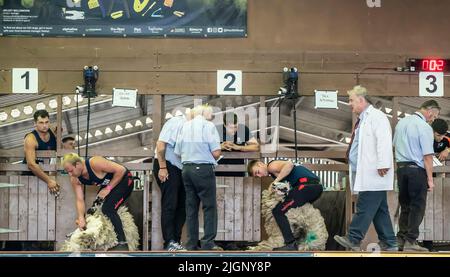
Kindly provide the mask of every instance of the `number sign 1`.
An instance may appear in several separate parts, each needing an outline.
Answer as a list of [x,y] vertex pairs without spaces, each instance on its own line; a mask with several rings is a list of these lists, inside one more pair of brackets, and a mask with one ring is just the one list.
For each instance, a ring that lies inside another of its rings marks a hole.
[[443,73],[441,72],[420,72],[419,75],[419,96],[430,97],[443,97],[444,95],[444,82]]
[[217,94],[220,95],[242,95],[242,71],[236,70],[218,70],[217,73]]
[[38,68],[12,68],[12,93],[38,93]]

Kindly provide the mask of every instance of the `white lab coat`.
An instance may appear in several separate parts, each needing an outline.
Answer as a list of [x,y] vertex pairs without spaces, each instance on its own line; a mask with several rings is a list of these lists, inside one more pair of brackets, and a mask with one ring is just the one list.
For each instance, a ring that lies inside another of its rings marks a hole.
[[[365,191],[384,191],[393,190],[394,174],[393,160],[392,133],[391,127],[387,116],[382,112],[370,105],[367,109],[366,114],[359,127],[359,131],[358,136],[359,140],[358,145],[358,156],[355,180],[351,180],[351,186],[354,193]],[[377,169],[390,168],[384,177],[379,176]],[[354,170],[350,167],[350,173]],[[351,179],[353,174],[349,174]]]

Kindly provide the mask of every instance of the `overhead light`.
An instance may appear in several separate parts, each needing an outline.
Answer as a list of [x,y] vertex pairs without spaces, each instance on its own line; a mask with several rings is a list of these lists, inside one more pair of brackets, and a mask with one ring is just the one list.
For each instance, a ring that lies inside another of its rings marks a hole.
[[140,120],[136,120],[135,125],[135,127],[142,127],[143,125],[141,121]]
[[150,123],[151,125],[153,121],[152,120],[150,117],[147,117],[146,120],[146,125],[150,126]]
[[99,130],[96,130],[94,134],[95,137],[100,137],[104,134]]
[[36,107],[37,110],[42,110],[46,109],[46,105],[43,103],[41,102],[37,104]]
[[82,141],[82,140],[81,136],[76,135],[75,137],[76,141]]
[[351,138],[349,137],[345,137],[345,141],[348,145],[351,141]]
[[115,130],[113,131],[117,132],[121,132],[123,129],[120,125],[116,125]]
[[111,135],[113,132],[111,128],[109,127],[108,126],[105,130],[104,134],[107,135]]
[[165,120],[166,118],[166,120],[171,118],[174,116],[170,113],[166,113]]
[[388,114],[391,113],[392,109],[387,107],[385,107],[386,114],[387,112]]
[[23,110],[24,114],[29,115],[31,115],[33,112],[33,108],[29,105],[27,106],[25,106]]
[[133,125],[130,123],[128,121],[125,125],[125,129],[128,129],[133,128]]
[[57,108],[57,103],[56,99],[51,99],[49,102],[49,106],[52,110],[53,109]]
[[177,110],[175,114],[175,116],[181,116],[184,114],[179,110]]
[[11,112],[11,116],[14,118],[16,118],[20,116],[21,114],[21,112],[17,109],[13,109]]
[[66,106],[71,104],[71,98],[67,96],[64,96],[62,99],[63,105],[64,105]]
[[8,114],[4,112],[1,112],[0,115],[0,121],[4,121],[8,119]]

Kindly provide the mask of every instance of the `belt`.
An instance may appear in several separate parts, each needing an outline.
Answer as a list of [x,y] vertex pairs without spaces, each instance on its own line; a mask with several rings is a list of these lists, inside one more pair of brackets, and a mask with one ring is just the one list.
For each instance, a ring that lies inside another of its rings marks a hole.
[[397,168],[403,168],[407,167],[412,168],[422,168],[420,167],[414,162],[397,162]]

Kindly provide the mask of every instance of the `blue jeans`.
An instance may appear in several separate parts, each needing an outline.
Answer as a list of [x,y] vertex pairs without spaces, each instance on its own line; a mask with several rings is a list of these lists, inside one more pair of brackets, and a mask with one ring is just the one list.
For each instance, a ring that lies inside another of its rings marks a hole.
[[363,240],[372,221],[378,235],[379,240],[384,242],[389,247],[397,247],[397,240],[393,230],[387,202],[387,191],[366,191],[364,192],[359,192],[358,200],[356,205],[357,211],[353,216],[350,226],[348,238],[352,243],[359,244]]

